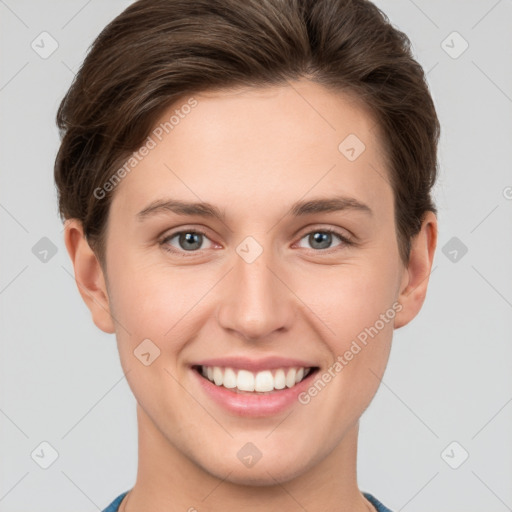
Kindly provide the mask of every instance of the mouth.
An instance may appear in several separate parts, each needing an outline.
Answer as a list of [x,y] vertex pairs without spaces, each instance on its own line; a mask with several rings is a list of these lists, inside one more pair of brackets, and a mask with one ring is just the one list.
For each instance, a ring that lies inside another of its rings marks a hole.
[[314,374],[318,372],[319,367],[282,367],[258,371],[254,371],[238,368],[217,366],[195,365],[191,368],[196,372],[204,379],[214,384],[219,388],[223,388],[233,393],[252,395],[268,395],[294,388],[305,380],[311,379]]

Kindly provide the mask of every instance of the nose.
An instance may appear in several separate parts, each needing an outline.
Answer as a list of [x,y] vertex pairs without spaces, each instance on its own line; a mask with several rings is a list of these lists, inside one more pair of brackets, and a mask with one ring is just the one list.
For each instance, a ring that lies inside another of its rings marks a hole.
[[292,291],[288,288],[285,275],[276,259],[271,257],[270,250],[262,252],[255,261],[248,262],[236,254],[234,267],[224,281],[221,299],[217,311],[217,320],[222,328],[248,341],[260,341],[265,340],[280,331],[284,332],[290,329],[295,315],[295,311]]

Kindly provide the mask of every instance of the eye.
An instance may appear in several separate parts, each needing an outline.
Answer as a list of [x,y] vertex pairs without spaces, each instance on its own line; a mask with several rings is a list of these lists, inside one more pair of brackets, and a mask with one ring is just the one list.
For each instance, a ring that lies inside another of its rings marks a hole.
[[[205,233],[199,230],[193,229],[195,230],[185,230],[174,233],[167,236],[161,240],[160,245],[166,250],[173,253],[186,252],[198,252],[199,249],[211,248],[211,246],[207,247],[201,247],[205,239],[209,241]],[[171,242],[175,239],[175,244]],[[181,255],[186,256],[186,253]]]
[[[209,239],[204,231],[196,229],[184,230],[173,233],[164,237],[159,243],[166,251],[186,257],[188,252],[192,255],[203,249],[212,248],[213,244]],[[328,228],[322,229],[316,229],[308,233],[300,239],[301,241],[306,239],[315,251],[324,251],[329,252],[328,249],[332,249],[333,236],[340,240],[339,247],[355,245],[351,239],[336,230]],[[205,239],[211,244],[206,247],[203,246]]]
[[327,228],[324,229],[318,229],[311,231],[301,238],[301,240],[307,239],[308,243],[310,243],[313,249],[320,251],[333,248],[331,246],[333,239],[333,235],[338,238],[341,242],[340,246],[349,246],[354,244],[349,238],[335,230]]

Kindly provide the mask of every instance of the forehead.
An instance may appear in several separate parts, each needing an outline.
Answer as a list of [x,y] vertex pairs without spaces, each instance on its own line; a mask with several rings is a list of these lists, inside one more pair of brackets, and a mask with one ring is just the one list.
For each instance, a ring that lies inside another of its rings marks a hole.
[[381,203],[390,200],[392,193],[388,183],[378,126],[372,113],[360,100],[346,93],[330,91],[319,85],[308,81],[300,81],[281,86],[205,92],[181,99],[163,112],[150,135],[151,148],[117,187],[112,203],[131,211],[142,209],[148,202],[166,194],[186,200],[204,200],[228,209],[231,205],[263,213],[277,197],[284,203],[291,203],[309,194],[335,193],[356,196],[364,202]]

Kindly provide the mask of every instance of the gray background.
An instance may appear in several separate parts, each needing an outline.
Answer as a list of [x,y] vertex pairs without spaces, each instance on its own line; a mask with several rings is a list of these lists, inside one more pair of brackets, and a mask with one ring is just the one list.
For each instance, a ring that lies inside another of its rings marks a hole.
[[[425,68],[442,125],[440,152],[441,172],[435,195],[439,209],[439,243],[424,309],[412,323],[396,332],[389,365],[378,393],[361,422],[359,457],[359,485],[395,510],[410,512],[500,512],[512,509],[512,284],[512,171],[512,1],[381,0],[376,2],[397,26],[411,37],[416,57]],[[135,482],[137,459],[135,402],[120,367],[114,336],[104,334],[94,326],[77,290],[63,241],[53,182],[53,164],[59,141],[54,121],[56,109],[93,40],[106,23],[131,3],[123,0],[56,1],[0,0],[0,172],[0,297],[1,319],[0,396],[0,512],[99,511]],[[39,44],[39,52],[51,50],[52,40],[39,35],[46,30],[59,45],[53,54],[43,59],[30,45]],[[39,466],[52,461],[44,440],[58,452],[58,458],[47,470]],[[48,245],[47,236],[57,252],[42,253]],[[465,40],[470,46],[460,55]]]

